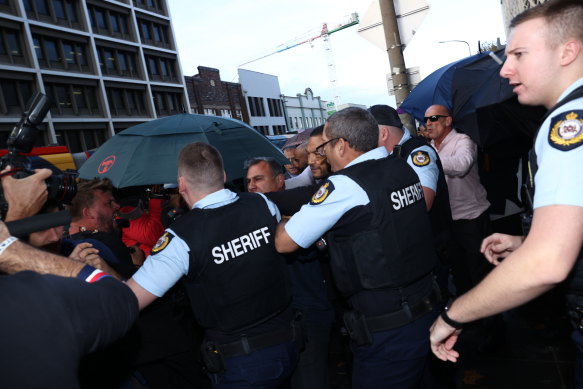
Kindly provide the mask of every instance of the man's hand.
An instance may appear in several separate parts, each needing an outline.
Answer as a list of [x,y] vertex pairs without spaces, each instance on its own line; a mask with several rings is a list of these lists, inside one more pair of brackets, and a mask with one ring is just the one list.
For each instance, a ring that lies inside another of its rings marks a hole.
[[454,328],[445,323],[441,317],[438,317],[430,329],[430,344],[432,351],[436,356],[438,358],[444,361],[456,362],[459,357],[459,353],[452,348],[454,346],[462,330]]
[[143,265],[144,262],[146,258],[145,255],[144,251],[140,248],[138,244],[133,245],[129,246],[128,247],[132,260],[133,264],[138,267]]
[[[38,169],[33,175],[20,179],[16,179],[10,176],[3,177],[2,180],[3,193],[8,204],[8,211],[6,217],[6,221],[13,221],[32,216],[37,214],[47,200],[48,193],[45,181],[53,173],[48,169]],[[9,171],[7,168],[3,173]]]
[[525,238],[521,236],[514,236],[505,234],[495,233],[484,239],[481,245],[480,250],[489,262],[495,265],[501,264],[499,260],[505,258],[521,246]]
[[69,258],[101,270],[119,280],[122,280],[122,277],[110,266],[107,263],[103,258],[98,255],[99,250],[93,247],[91,243],[83,242],[76,245],[73,250],[69,256]]

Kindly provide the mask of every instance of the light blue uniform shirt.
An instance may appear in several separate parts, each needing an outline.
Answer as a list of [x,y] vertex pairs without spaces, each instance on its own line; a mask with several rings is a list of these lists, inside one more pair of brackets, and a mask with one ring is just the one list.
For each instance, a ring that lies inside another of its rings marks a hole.
[[[560,107],[546,118],[539,131],[535,143],[535,149],[537,157],[538,170],[535,176],[535,185],[534,208],[550,205],[566,205],[583,206],[583,98],[579,98]],[[565,97],[576,88],[583,85],[583,78],[581,78],[564,91],[559,100]]]
[[[170,234],[171,238],[165,247],[160,251],[149,256],[146,260],[143,265],[132,277],[140,286],[156,296],[160,297],[177,282],[180,278],[188,273],[189,265],[189,248],[185,241],[176,235],[169,227],[153,249],[154,251],[157,245],[164,244],[165,234]],[[222,189],[208,195],[193,205],[193,208],[208,209],[216,208],[230,204],[234,202],[239,198],[237,194],[227,189]],[[269,200],[261,194],[260,195],[264,198],[271,213],[279,221],[281,218],[278,208]]]
[[[436,162],[437,160],[437,152],[429,145],[424,145],[417,148],[412,151],[409,156],[406,156],[407,163],[411,166],[417,175],[422,186],[432,189],[435,192],[437,192],[437,183],[439,174],[439,170]],[[400,146],[412,137],[407,129],[403,129],[404,134],[399,143]],[[429,160],[428,164],[420,158],[426,158],[425,155],[418,156],[418,152],[425,152],[428,156]]]
[[[308,247],[330,230],[347,211],[359,205],[367,205],[370,201],[365,191],[352,179],[343,175],[333,175],[328,178],[313,197],[311,202],[303,206],[285,225],[286,232],[295,243],[304,248]],[[346,167],[365,161],[387,157],[388,153],[385,147],[379,147],[361,155],[349,163]]]

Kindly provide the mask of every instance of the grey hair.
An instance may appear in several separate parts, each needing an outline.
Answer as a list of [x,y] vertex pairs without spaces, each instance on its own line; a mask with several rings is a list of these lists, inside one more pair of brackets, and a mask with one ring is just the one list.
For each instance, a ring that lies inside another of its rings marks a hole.
[[369,151],[378,147],[378,142],[379,130],[377,122],[370,112],[364,109],[355,107],[349,107],[335,113],[328,118],[326,122],[326,136],[331,139],[336,138],[342,138],[348,142],[352,148],[358,151],[365,152]]

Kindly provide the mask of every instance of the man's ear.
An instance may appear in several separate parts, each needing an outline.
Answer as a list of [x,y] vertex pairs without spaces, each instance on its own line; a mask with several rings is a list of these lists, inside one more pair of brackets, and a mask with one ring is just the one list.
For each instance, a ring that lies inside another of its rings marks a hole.
[[178,178],[178,191],[181,195],[186,189],[186,183],[184,177],[180,176]]
[[284,188],[285,178],[283,174],[281,173],[276,176],[276,180],[278,188],[282,189]]
[[387,126],[379,126],[379,145],[384,145],[390,136],[390,132]]
[[88,207],[84,207],[82,210],[82,215],[84,219],[94,219],[92,208]]
[[562,45],[560,65],[562,66],[566,66],[570,65],[573,61],[575,61],[581,52],[581,42],[575,39],[571,39]]
[[223,175],[224,175],[223,179],[223,183],[226,183],[227,179],[226,173],[227,172],[223,171]]
[[453,123],[453,117],[450,115],[445,118],[446,124],[447,126],[452,127]]

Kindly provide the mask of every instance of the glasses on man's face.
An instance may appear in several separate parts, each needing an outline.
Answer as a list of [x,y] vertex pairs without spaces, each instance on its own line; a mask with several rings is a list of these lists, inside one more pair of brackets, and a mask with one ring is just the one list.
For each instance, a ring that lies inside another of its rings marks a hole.
[[430,121],[431,122],[435,122],[439,120],[439,118],[447,117],[450,115],[430,115],[432,116],[428,116],[424,117],[424,122]]
[[329,143],[336,140],[341,139],[341,137],[337,137],[329,140],[316,147],[315,152],[317,155],[324,157],[326,156],[325,146]]

